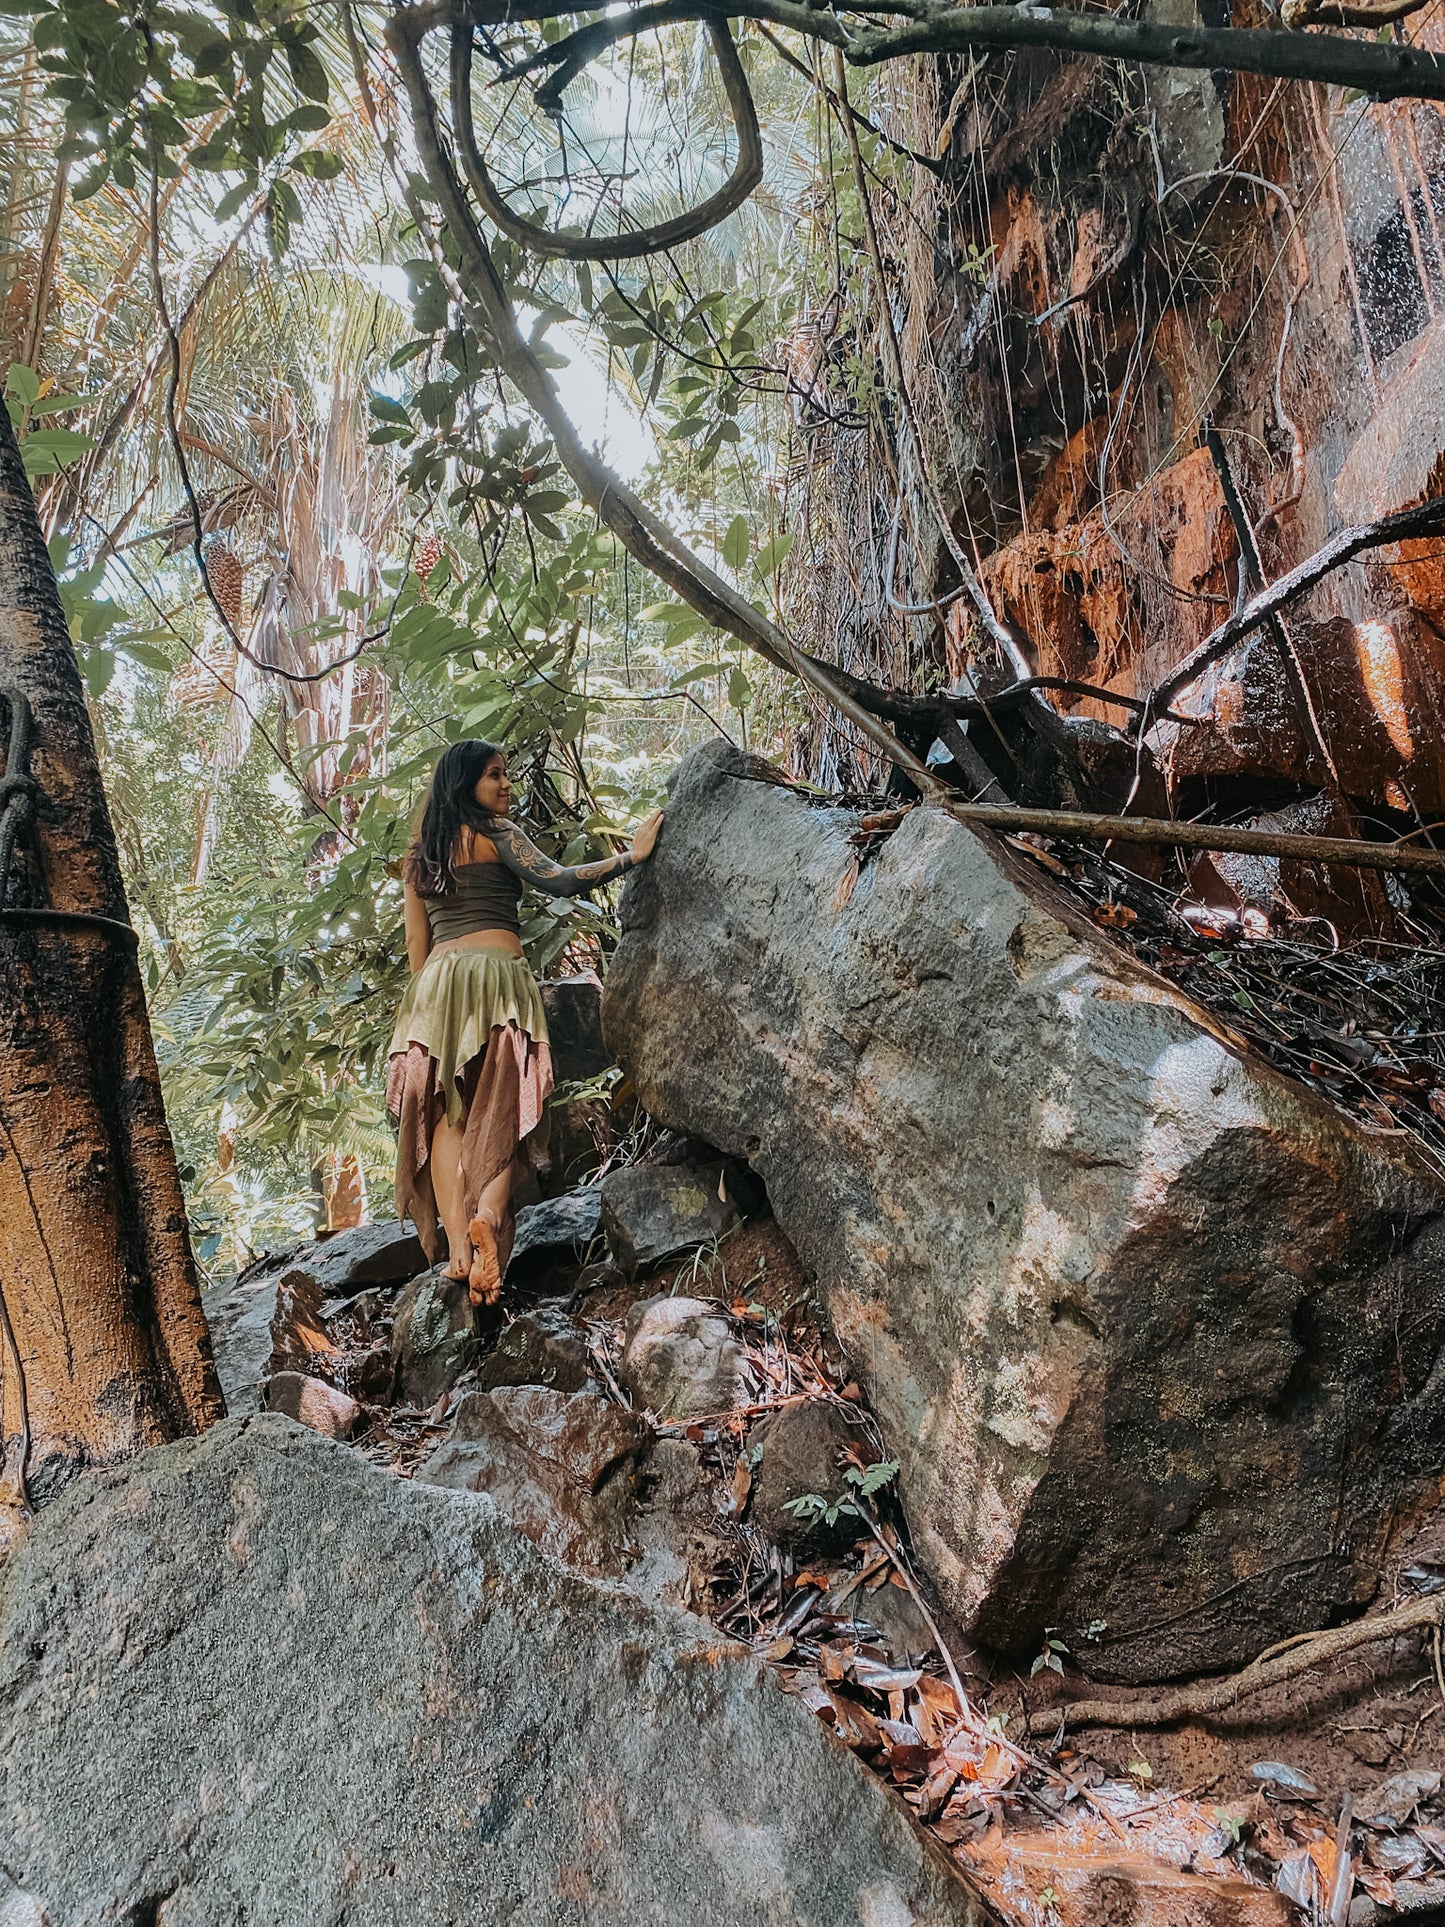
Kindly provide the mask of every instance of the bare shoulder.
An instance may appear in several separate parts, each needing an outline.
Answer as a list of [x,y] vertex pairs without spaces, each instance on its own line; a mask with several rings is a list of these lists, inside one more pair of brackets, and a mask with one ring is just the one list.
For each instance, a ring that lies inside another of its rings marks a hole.
[[459,832],[457,861],[462,864],[495,862],[499,860],[496,845],[490,837],[463,823]]

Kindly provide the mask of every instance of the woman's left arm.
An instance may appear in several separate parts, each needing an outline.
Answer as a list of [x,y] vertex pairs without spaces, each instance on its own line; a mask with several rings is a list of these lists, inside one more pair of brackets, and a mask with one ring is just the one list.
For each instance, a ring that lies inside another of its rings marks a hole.
[[408,962],[413,975],[422,969],[432,948],[432,934],[430,920],[425,905],[409,881],[404,888],[404,930]]
[[654,812],[639,829],[630,850],[613,857],[574,867],[560,865],[544,854],[507,818],[492,823],[487,832],[495,846],[499,860],[518,878],[543,892],[556,897],[578,896],[625,873],[652,854],[662,813]]

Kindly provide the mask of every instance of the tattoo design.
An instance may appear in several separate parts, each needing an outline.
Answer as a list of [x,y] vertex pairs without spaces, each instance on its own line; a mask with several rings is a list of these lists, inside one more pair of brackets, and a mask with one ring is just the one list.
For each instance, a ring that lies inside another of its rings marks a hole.
[[522,881],[547,894],[558,897],[577,896],[634,868],[634,860],[629,853],[571,868],[558,864],[542,852],[508,819],[495,819],[487,831],[504,866]]

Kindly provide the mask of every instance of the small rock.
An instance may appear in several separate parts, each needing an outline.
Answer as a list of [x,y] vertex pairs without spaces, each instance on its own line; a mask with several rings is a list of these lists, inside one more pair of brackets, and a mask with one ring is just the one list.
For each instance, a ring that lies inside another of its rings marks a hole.
[[265,1388],[266,1409],[294,1419],[329,1438],[343,1440],[352,1437],[363,1416],[361,1406],[345,1393],[321,1380],[296,1371],[282,1371],[271,1377]]
[[629,1278],[686,1250],[715,1241],[739,1222],[739,1210],[728,1192],[722,1159],[700,1164],[652,1164],[613,1171],[601,1185],[601,1222],[614,1258]]
[[294,1269],[283,1274],[278,1283],[275,1309],[271,1323],[272,1350],[268,1368],[270,1376],[291,1369],[306,1370],[311,1359],[333,1356],[338,1348],[328,1329],[322,1307],[323,1287],[313,1274],[304,1269]]
[[1260,1761],[1252,1764],[1249,1770],[1253,1778],[1278,1797],[1312,1801],[1319,1797],[1319,1788],[1303,1774],[1285,1763],[1273,1761]]
[[1358,1802],[1358,1816],[1361,1824],[1381,1829],[1399,1828],[1407,1823],[1419,1805],[1432,1799],[1442,1785],[1442,1773],[1432,1770],[1415,1770],[1394,1774]]
[[397,1303],[392,1331],[392,1352],[397,1400],[430,1410],[442,1392],[455,1385],[475,1344],[475,1319],[466,1280],[448,1278],[438,1270],[423,1274],[408,1286]]
[[630,1535],[637,1516],[637,1471],[652,1444],[651,1432],[639,1419],[592,1391],[565,1394],[541,1387],[513,1387],[467,1394],[458,1405],[453,1434],[417,1471],[418,1480],[455,1490],[485,1492],[522,1533],[553,1556],[583,1572],[620,1576],[636,1553]]
[[680,1297],[639,1301],[626,1318],[624,1346],[618,1374],[620,1383],[644,1407],[663,1419],[690,1419],[730,1410],[742,1400],[742,1349],[716,1302]]
[[520,1210],[517,1215],[517,1232],[507,1273],[507,1284],[541,1290],[550,1288],[570,1290],[577,1271],[598,1231],[601,1208],[601,1192],[596,1186],[579,1188]]
[[426,1268],[427,1261],[417,1235],[407,1226],[394,1220],[356,1227],[320,1241],[304,1244],[282,1254],[268,1254],[238,1276],[238,1285],[268,1273],[301,1270],[308,1272],[322,1286],[324,1295],[351,1296],[369,1286],[385,1286],[406,1283]]
[[845,1490],[841,1461],[849,1447],[863,1444],[863,1434],[826,1400],[814,1400],[784,1407],[760,1419],[748,1432],[747,1447],[752,1466],[752,1489],[746,1516],[751,1524],[777,1544],[815,1553],[851,1545],[864,1529],[861,1519],[850,1513],[842,1514],[830,1528],[822,1519],[808,1520],[789,1508],[791,1502],[814,1494],[832,1501]]
[[509,1386],[546,1386],[565,1393],[580,1391],[592,1378],[586,1341],[573,1321],[557,1311],[544,1308],[515,1318],[501,1334],[495,1349],[477,1365],[476,1381],[484,1391]]

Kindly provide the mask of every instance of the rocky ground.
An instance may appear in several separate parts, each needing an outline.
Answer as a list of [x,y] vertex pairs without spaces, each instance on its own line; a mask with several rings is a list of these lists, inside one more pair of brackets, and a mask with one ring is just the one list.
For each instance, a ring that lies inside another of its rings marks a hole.
[[[905,1927],[1378,1927],[1397,1916],[1445,1921],[1445,1502],[1445,1188],[1430,1148],[1369,1108],[1401,1076],[1417,1122],[1431,1111],[1430,1055],[1376,1014],[1351,1030],[1340,980],[1310,982],[1334,1029],[1267,1057],[1199,997],[1217,944],[1265,1028],[1297,1021],[1261,1004],[1274,953],[1201,932],[1193,949],[1139,885],[1050,851],[1010,849],[922,808],[872,820],[804,798],[757,761],[715,744],[682,765],[658,856],[630,880],[610,979],[547,986],[561,1078],[590,1092],[558,1107],[547,1192],[524,1204],[501,1309],[477,1315],[401,1226],[377,1224],[259,1262],[205,1301],[231,1420],[213,1432],[79,1484],[45,1510],[0,1576],[0,1927],[497,1920]],[[617,1055],[629,1081],[611,1109],[596,1073]],[[1370,1084],[1344,1106],[1329,1052]]]
[[[524,1210],[504,1308],[474,1320],[461,1291],[419,1265],[415,1242],[393,1225],[353,1232],[256,1267],[209,1308],[230,1398],[288,1414],[414,1485],[487,1495],[520,1533],[574,1573],[619,1584],[651,1609],[682,1607],[713,1624],[731,1652],[749,1652],[918,1819],[991,1919],[1025,1927],[1070,1927],[1114,1919],[1180,1926],[1419,1916],[1445,1904],[1445,1815],[1436,1731],[1445,1703],[1427,1637],[1414,1633],[1343,1656],[1215,1718],[1147,1728],[1149,1689],[1084,1687],[1062,1638],[1022,1665],[969,1644],[916,1564],[896,1498],[895,1461],[821,1309],[814,1285],[746,1168],[688,1140],[661,1138],[645,1162]],[[1403,1536],[1392,1553],[1391,1604],[1445,1587],[1445,1520]],[[1116,1702],[1120,1723],[1065,1730],[1053,1711],[1084,1693]]]

